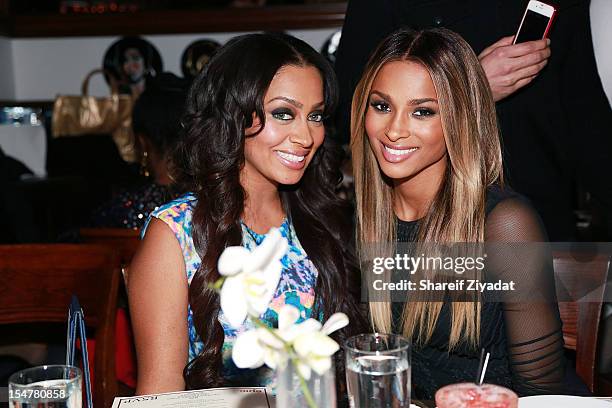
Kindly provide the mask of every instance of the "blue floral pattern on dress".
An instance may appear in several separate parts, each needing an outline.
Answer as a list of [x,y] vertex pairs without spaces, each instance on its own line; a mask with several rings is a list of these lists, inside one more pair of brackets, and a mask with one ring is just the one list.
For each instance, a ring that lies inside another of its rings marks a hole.
[[[283,266],[280,281],[269,307],[261,317],[263,321],[271,327],[278,327],[278,313],[283,305],[288,304],[295,306],[300,312],[300,322],[311,317],[315,298],[314,290],[317,277],[317,270],[301,246],[291,222],[286,218],[279,228],[282,235],[288,242],[288,249],[281,261]],[[192,214],[198,200],[192,193],[188,193],[160,207],[150,215],[142,232],[143,237],[152,217],[159,219],[169,226],[180,244],[185,262],[187,279],[189,284],[201,264],[201,260],[194,246],[192,234]],[[238,329],[231,328],[221,310],[218,319],[224,330],[225,338],[223,349],[223,375],[227,385],[242,386],[273,386],[273,371],[264,366],[258,369],[239,369],[233,363],[231,356],[233,344],[239,334],[254,327],[248,320]],[[193,313],[189,305],[187,318],[189,337],[189,360],[193,359],[201,353],[203,346],[202,340],[196,331],[193,320]],[[251,251],[264,240],[266,234],[258,234],[242,222],[242,245]]]

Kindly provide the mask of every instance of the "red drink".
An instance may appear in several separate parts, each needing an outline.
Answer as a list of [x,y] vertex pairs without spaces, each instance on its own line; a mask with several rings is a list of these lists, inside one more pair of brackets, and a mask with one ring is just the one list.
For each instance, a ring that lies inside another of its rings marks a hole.
[[489,384],[484,384],[480,386],[473,383],[461,383],[459,384],[452,384],[444,387],[438,390],[435,395],[435,400],[438,408],[518,408],[518,397],[514,392],[506,388],[497,385]]

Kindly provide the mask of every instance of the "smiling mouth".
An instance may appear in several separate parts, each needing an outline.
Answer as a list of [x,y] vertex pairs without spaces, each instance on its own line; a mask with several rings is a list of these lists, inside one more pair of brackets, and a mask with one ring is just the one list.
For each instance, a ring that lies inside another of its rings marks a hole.
[[277,155],[286,160],[295,163],[299,163],[303,162],[306,156],[306,155],[300,156],[302,155],[296,155],[280,151],[276,151]]
[[297,151],[290,151],[292,152],[276,150],[275,153],[280,163],[287,168],[293,170],[302,170],[306,165],[306,158],[310,152],[310,151],[301,150]]
[[406,148],[398,149],[394,149],[388,146],[383,144],[384,150],[390,154],[396,156],[404,156],[409,154],[418,150],[418,147]]

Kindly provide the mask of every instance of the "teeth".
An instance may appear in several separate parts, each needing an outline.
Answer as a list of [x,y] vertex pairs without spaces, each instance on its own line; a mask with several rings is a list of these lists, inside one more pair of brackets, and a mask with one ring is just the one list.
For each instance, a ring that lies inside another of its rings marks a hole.
[[280,157],[292,162],[302,162],[305,158],[305,156],[300,156],[287,153],[279,151],[277,151],[277,153]]
[[408,149],[404,149],[400,150],[392,149],[388,147],[385,145],[384,147],[386,151],[394,155],[405,155],[412,152],[416,151],[418,148],[416,147]]

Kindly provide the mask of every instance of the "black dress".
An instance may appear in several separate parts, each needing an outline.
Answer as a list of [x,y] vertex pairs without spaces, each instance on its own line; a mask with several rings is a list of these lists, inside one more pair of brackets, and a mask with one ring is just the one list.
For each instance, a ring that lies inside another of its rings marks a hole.
[[154,183],[149,182],[141,186],[124,189],[116,196],[96,209],[91,216],[90,226],[97,228],[116,228],[141,229],[144,225],[150,214],[163,204],[171,200],[175,196],[168,187]]
[[[565,370],[561,321],[556,303],[517,303],[483,302],[481,311],[480,344],[476,349],[462,342],[449,352],[448,345],[451,323],[450,302],[444,302],[432,337],[426,345],[420,347],[414,346],[412,352],[412,379],[414,398],[432,400],[437,389],[447,384],[474,381],[477,374],[481,348],[485,348],[491,355],[486,373],[486,382],[497,384],[513,389],[519,396],[543,394],[561,394]],[[499,242],[545,241],[546,238],[537,215],[524,198],[511,191],[492,186],[487,192],[485,239]],[[522,271],[520,279],[536,279],[542,281],[532,283],[546,287],[554,288],[552,261],[520,257],[513,266]],[[419,221],[398,221],[397,233],[399,242],[410,242],[415,240]],[[404,303],[393,303],[393,332],[401,332],[401,319]],[[533,271],[533,267],[549,269]]]

